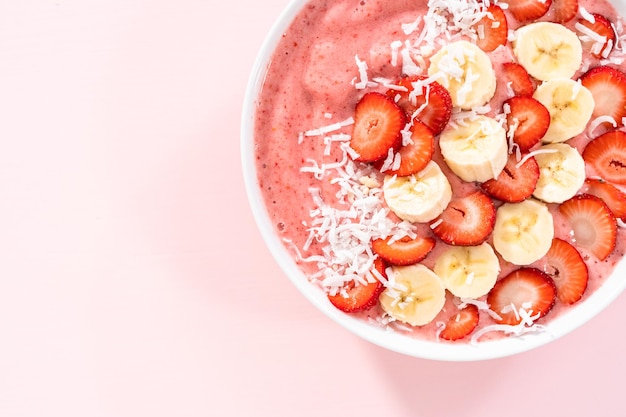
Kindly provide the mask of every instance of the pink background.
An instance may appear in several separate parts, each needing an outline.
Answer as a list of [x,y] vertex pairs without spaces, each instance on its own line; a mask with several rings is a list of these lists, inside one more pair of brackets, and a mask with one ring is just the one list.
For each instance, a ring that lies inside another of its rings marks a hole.
[[386,351],[348,333],[305,302],[271,258],[254,223],[245,195],[240,164],[239,123],[245,84],[259,46],[287,0],[247,0],[219,2],[203,0],[0,0],[0,391],[0,417],[91,416],[395,416],[623,416],[626,411],[622,382],[626,370],[626,295],[585,326],[551,345],[513,357],[477,363],[446,363],[421,360]]

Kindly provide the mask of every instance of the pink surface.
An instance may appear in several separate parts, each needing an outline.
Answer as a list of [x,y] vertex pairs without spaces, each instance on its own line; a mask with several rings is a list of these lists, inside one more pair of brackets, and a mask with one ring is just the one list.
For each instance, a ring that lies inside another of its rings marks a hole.
[[626,295],[579,330],[547,346],[513,357],[478,363],[444,363],[415,359],[384,350],[352,336],[306,303],[270,257],[254,224],[246,198],[240,164],[239,128],[241,104],[248,75],[262,39],[288,0],[223,2],[219,5],[209,1],[113,0],[102,2],[78,0],[38,1],[0,1],[0,214],[0,416],[96,416],[435,416],[524,416],[528,415],[623,416],[626,412],[620,380],[625,373]]

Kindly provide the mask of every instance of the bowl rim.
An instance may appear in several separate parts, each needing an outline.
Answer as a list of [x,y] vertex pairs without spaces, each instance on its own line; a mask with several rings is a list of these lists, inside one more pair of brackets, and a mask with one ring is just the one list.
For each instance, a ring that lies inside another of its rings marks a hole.
[[[298,13],[311,0],[291,0],[279,15],[268,32],[256,57],[246,87],[240,125],[241,159],[244,183],[250,207],[255,221],[264,242],[282,271],[305,298],[325,315],[349,331],[367,341],[385,349],[417,358],[453,362],[479,361],[506,357],[532,350],[562,337],[585,324],[611,304],[626,288],[626,280],[620,280],[619,275],[626,275],[626,257],[621,259],[610,276],[590,295],[573,308],[563,312],[545,324],[545,331],[528,333],[521,336],[508,337],[485,341],[477,344],[463,343],[455,344],[424,340],[385,329],[340,311],[331,305],[319,287],[311,283],[296,263],[294,256],[276,234],[265,205],[257,176],[254,136],[256,101],[269,67],[271,57],[282,36]],[[623,17],[626,12],[626,0],[610,2]]]

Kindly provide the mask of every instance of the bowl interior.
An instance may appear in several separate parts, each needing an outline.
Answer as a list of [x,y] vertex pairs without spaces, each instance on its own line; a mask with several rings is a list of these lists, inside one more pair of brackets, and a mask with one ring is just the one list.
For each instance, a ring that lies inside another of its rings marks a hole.
[[[293,0],[277,19],[264,42],[253,67],[245,95],[241,126],[242,163],[246,188],[252,211],[263,238],[270,251],[286,275],[306,298],[310,302],[329,317],[350,331],[375,344],[390,350],[420,358],[450,361],[471,361],[509,356],[541,346],[566,334],[590,320],[612,302],[626,288],[626,280],[619,278],[626,275],[626,261],[620,261],[612,275],[592,294],[573,308],[550,321],[545,332],[537,332],[518,337],[512,337],[483,342],[476,345],[466,344],[446,344],[420,340],[399,333],[387,331],[341,312],[332,306],[321,289],[311,283],[295,263],[292,253],[288,251],[274,231],[269,219],[258,182],[255,159],[254,130],[255,104],[268,68],[271,57],[283,33],[308,0]],[[612,1],[620,15],[626,16],[626,0]]]

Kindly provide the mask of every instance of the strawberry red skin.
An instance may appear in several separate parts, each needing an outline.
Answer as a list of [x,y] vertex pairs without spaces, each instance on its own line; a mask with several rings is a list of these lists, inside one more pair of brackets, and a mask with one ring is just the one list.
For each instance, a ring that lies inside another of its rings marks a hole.
[[[486,52],[491,52],[500,46],[506,44],[508,35],[508,26],[506,16],[503,10],[499,6],[491,4],[487,9],[487,12],[491,15],[487,15],[480,20],[475,27],[478,33],[478,27],[481,26],[484,37],[479,37],[476,42],[477,46]],[[495,23],[497,27],[493,27],[494,23]]]
[[573,304],[579,301],[585,293],[588,283],[588,269],[582,257],[576,248],[566,241],[555,237],[548,252],[540,262],[543,266],[543,269],[553,280],[557,290],[557,297],[559,301],[567,305]]
[[562,24],[568,22],[573,19],[576,15],[578,11],[578,0],[552,0],[553,18],[552,20],[557,23],[561,23]]
[[[595,13],[591,13],[594,18],[594,24],[583,18],[579,19],[578,22],[588,28],[602,36],[605,36],[607,40],[604,47],[600,51],[599,53],[593,53],[594,56],[599,59],[611,52],[612,49],[615,44],[616,40],[616,35],[611,23],[611,21],[602,15]],[[606,50],[607,48],[611,48],[607,51]]]
[[441,332],[439,336],[444,340],[453,341],[461,339],[472,333],[478,324],[480,318],[478,309],[474,304],[469,304],[447,320],[445,327]]
[[511,12],[517,21],[521,22],[525,22],[538,19],[546,14],[551,6],[552,0],[516,0],[508,3],[510,12]]
[[[412,102],[410,96],[415,87],[414,83],[418,82],[427,78],[421,76],[410,76],[401,79],[395,84],[408,90],[409,91],[401,91],[394,89],[387,90],[387,96],[393,98],[397,103],[407,114],[409,120],[414,118],[420,121],[430,128],[434,135],[441,133],[448,123],[450,119],[453,107],[451,97],[447,89],[437,82],[431,82],[428,87],[420,85],[421,91],[415,95],[414,102]],[[426,102],[426,97],[428,97],[428,105],[424,106]],[[415,114],[420,109],[419,113]]]
[[503,170],[496,179],[489,180],[481,184],[481,189],[491,196],[505,202],[512,203],[518,203],[530,197],[534,191],[540,175],[539,165],[534,157],[530,157],[521,165],[517,167],[518,162],[515,154],[511,154]]
[[503,107],[509,107],[510,111],[507,115],[507,123],[509,127],[515,125],[517,126],[514,132],[513,141],[517,143],[521,151],[525,152],[529,150],[538,143],[548,130],[551,119],[550,113],[545,106],[535,99],[531,97],[521,96],[515,96],[505,101]]
[[354,124],[350,145],[360,156],[355,159],[362,162],[373,162],[386,157],[390,149],[398,149],[402,142],[401,130],[406,126],[406,117],[404,112],[393,100],[382,94],[375,92],[365,94],[357,104],[355,109]]
[[582,156],[589,167],[593,169],[595,175],[610,183],[621,185],[626,185],[626,133],[618,130],[614,130],[603,134],[589,142],[583,151]]
[[602,199],[613,213],[616,218],[626,218],[626,194],[612,184],[597,178],[587,178],[582,189],[582,193],[592,194]]
[[618,126],[623,126],[622,118],[626,116],[626,74],[620,70],[607,66],[602,65],[592,68],[580,77],[581,84],[589,89],[592,94],[595,104],[591,119],[605,115],[611,116],[617,122]]
[[612,252],[615,247],[617,236],[617,226],[615,217],[603,200],[593,195],[587,194],[579,194],[560,204],[559,210],[567,220],[572,229],[571,234],[573,238],[573,243],[575,246],[585,248],[602,261],[606,259]]
[[422,261],[432,250],[436,244],[436,240],[432,238],[418,236],[414,238],[404,237],[389,244],[390,238],[380,239],[376,239],[372,241],[372,251],[382,258],[388,263],[394,265],[410,265]]
[[424,124],[415,119],[410,129],[412,143],[403,146],[397,151],[400,155],[400,167],[396,170],[391,169],[385,170],[385,174],[403,176],[408,176],[418,172],[425,168],[432,158],[435,150],[435,139],[431,130]]
[[[377,278],[375,281],[366,285],[356,285],[352,282],[348,283],[344,288],[348,294],[346,298],[339,292],[334,295],[328,295],[328,299],[335,307],[344,312],[351,313],[367,310],[377,304],[379,296],[384,289],[384,285]],[[386,266],[385,262],[380,258],[376,258],[374,262],[374,267],[382,276],[386,278],[385,270]]]
[[535,86],[532,79],[524,67],[515,62],[507,62],[502,65],[502,73],[504,77],[510,84],[513,93],[518,96],[532,96],[535,90]]
[[[515,311],[509,311],[512,304],[518,312],[522,308],[532,316],[539,314],[538,319],[545,316],[552,308],[556,299],[556,287],[550,276],[537,268],[529,267],[523,267],[515,270],[497,281],[487,297],[487,302],[490,306],[490,309],[501,317],[495,321],[501,324],[516,325],[522,322],[521,318],[516,316]],[[531,307],[523,307],[529,302]]]
[[479,245],[487,239],[493,230],[495,223],[496,212],[494,204],[490,197],[481,191],[477,190],[466,196],[453,199],[440,216],[430,224],[434,234],[444,242],[450,245],[465,246]]

